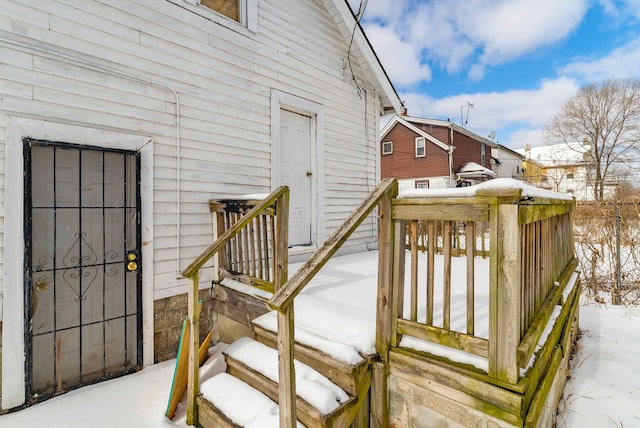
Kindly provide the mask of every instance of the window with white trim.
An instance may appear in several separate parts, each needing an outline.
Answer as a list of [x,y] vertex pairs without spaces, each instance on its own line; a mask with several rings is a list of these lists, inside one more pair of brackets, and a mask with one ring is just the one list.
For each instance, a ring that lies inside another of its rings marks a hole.
[[414,184],[416,189],[428,189],[429,187],[429,180],[415,180]]
[[415,157],[425,157],[426,153],[426,142],[424,137],[417,137],[415,140]]
[[184,0],[189,3],[205,7],[225,17],[237,22],[243,26],[255,32],[257,29],[257,0]]
[[483,167],[486,163],[486,145],[481,143],[481,165],[483,165]]
[[393,152],[393,142],[391,141],[387,141],[382,143],[382,153],[383,155],[392,154]]

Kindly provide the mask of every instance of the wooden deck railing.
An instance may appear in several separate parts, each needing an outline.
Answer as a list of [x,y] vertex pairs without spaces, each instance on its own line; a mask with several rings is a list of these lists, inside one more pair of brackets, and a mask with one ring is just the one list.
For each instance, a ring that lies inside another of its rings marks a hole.
[[[573,253],[572,219],[574,200],[526,197],[521,189],[480,190],[472,197],[397,198],[397,180],[385,178],[293,276],[287,280],[288,188],[282,186],[262,201],[225,201],[212,204],[212,211],[217,212],[219,237],[182,274],[191,280],[189,295],[189,318],[191,324],[187,424],[197,423],[198,368],[193,356],[197,355],[198,321],[196,311],[199,269],[217,253],[221,274],[275,293],[267,303],[278,312],[278,328],[280,427],[294,427],[296,422],[295,393],[295,372],[293,366],[294,322],[293,302],[295,298],[374,209],[378,208],[379,226],[378,242],[379,258],[376,339],[377,360],[372,367],[370,414],[372,426],[388,426],[388,383],[390,349],[398,346],[404,334],[483,357],[488,360],[488,375],[501,385],[517,384],[521,369],[527,367],[556,306],[562,302],[564,288],[577,265]],[[478,284],[476,257],[489,255],[488,333],[479,335],[475,310]],[[465,256],[465,322],[453,325],[451,308],[460,304],[452,293],[452,273],[453,257]],[[436,262],[442,263],[442,284],[436,284]],[[420,263],[426,263],[426,281],[419,280]],[[434,306],[436,292],[440,292],[442,304],[439,313]],[[421,294],[424,299],[425,314],[419,314]],[[405,272],[405,256],[410,256],[409,272]],[[409,307],[404,311],[405,293]]]
[[199,352],[199,316],[197,309],[199,283],[198,272],[209,260],[217,254],[221,255],[218,261],[222,274],[230,276],[260,288],[274,291],[286,282],[288,261],[288,223],[289,187],[281,186],[261,201],[227,201],[228,206],[212,205],[213,211],[218,213],[218,238],[210,245],[181,273],[191,281],[188,296],[188,316],[190,325],[188,382],[187,393],[187,409],[186,422],[190,425],[198,425],[197,403],[196,399],[199,391],[199,370],[197,359]]
[[[293,302],[295,298],[313,278],[376,207],[381,206],[380,212],[381,224],[391,221],[384,207],[390,207],[391,199],[397,195],[397,181],[393,179],[385,179],[369,194],[323,244],[292,276],[283,287],[276,292],[268,304],[278,312],[279,389],[280,419],[280,428],[292,428],[296,426],[295,399],[295,372],[293,368],[294,336],[294,323]],[[372,381],[372,388],[376,388],[382,382],[386,382],[386,378],[382,379],[374,375]],[[372,418],[375,419],[377,406],[373,402],[372,406]],[[388,420],[385,414],[377,419]],[[372,422],[372,426],[384,426],[379,424]],[[383,241],[382,245],[390,246]],[[380,399],[373,394],[374,399]]]
[[[392,209],[395,234],[391,315],[393,326],[391,333],[391,346],[397,346],[404,334],[487,358],[489,376],[513,384],[518,382],[521,368],[526,367],[563,291],[559,285],[567,282],[576,265],[573,252],[572,217],[574,202],[570,200],[522,197],[522,189],[480,190],[475,197],[441,197],[394,199]],[[475,314],[477,290],[476,255],[484,255],[487,241],[489,246],[489,309],[488,334],[477,336]],[[452,294],[452,258],[458,255],[466,257],[466,296],[457,298],[465,301],[454,301]],[[452,326],[451,309],[454,305],[466,307],[466,323]],[[408,245],[410,259],[407,289],[409,309],[404,309],[405,279],[405,249]],[[442,283],[435,287],[436,254],[441,254],[438,259],[442,265]],[[440,319],[434,319],[434,300],[436,291],[442,303]],[[426,297],[424,316],[418,317],[418,295]],[[420,263],[426,263],[426,282],[418,281]],[[484,231],[488,230],[488,239],[484,239]],[[421,262],[421,252],[426,260]]]
[[[272,293],[274,292],[276,227],[275,222],[275,207],[268,207],[251,220],[238,234],[230,238],[226,244],[218,253],[218,268],[220,279],[229,278],[240,281]],[[261,202],[253,198],[245,198],[243,199],[222,199],[210,201],[210,211],[216,214],[217,236],[221,236],[236,223],[250,210]]]

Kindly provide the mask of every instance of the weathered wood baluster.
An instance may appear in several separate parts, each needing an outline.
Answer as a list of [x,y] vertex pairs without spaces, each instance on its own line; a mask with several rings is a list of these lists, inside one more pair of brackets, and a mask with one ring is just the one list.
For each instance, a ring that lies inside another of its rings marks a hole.
[[[409,234],[411,257],[411,287],[410,300],[411,298],[410,307],[410,318],[413,322],[417,320],[418,301],[418,220],[411,220],[410,223],[410,236]],[[403,317],[404,314],[400,313],[399,316]]]

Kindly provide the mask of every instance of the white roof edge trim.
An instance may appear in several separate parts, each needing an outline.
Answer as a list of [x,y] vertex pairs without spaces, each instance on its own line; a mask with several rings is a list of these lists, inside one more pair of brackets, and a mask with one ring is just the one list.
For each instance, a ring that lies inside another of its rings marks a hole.
[[381,142],[384,138],[396,124],[400,124],[408,128],[414,132],[425,138],[442,149],[446,151],[450,151],[450,146],[444,143],[427,133],[421,130],[405,120],[399,115],[395,115],[384,127],[381,132],[380,140]]
[[409,121],[440,126],[453,126],[454,130],[470,137],[479,142],[489,145],[490,147],[494,147],[498,145],[498,144],[467,129],[456,124],[450,121],[446,121],[438,119],[419,118],[417,117],[407,116],[407,120]]
[[[396,113],[400,113],[403,108],[403,104],[399,97],[388,76],[380,63],[371,46],[365,37],[361,28],[357,26],[354,41],[364,56],[379,84],[390,101]],[[348,5],[346,0],[332,0],[334,5],[345,23],[352,28],[356,26],[356,22],[351,10]]]

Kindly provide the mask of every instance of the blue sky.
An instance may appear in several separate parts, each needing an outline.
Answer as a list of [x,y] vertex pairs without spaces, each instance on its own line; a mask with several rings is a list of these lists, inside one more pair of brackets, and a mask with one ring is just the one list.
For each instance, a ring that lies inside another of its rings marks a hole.
[[[640,0],[369,0],[361,22],[367,35],[411,116],[445,119],[449,118],[458,124],[467,119],[466,127],[484,137],[496,131],[496,141],[510,148],[522,148],[526,143],[535,146],[544,144],[544,127],[565,101],[575,94],[581,86],[611,78],[640,78]],[[361,0],[349,0],[355,11]]]

